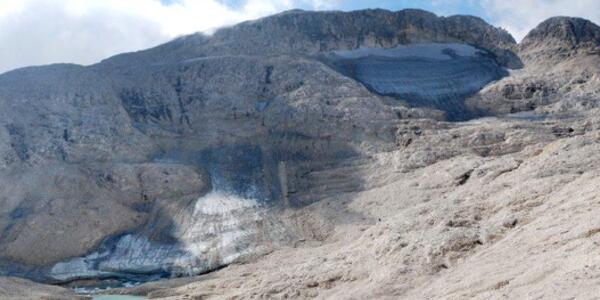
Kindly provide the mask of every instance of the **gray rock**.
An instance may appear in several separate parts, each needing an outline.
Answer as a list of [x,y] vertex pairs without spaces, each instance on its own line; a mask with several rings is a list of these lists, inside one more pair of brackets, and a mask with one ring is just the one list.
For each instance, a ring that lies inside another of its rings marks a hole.
[[[562,201],[573,199],[574,211],[593,211],[569,183],[594,170],[600,121],[595,115],[600,84],[598,56],[590,51],[597,27],[584,21],[557,19],[544,24],[518,46],[509,34],[470,16],[438,17],[422,10],[345,12],[292,11],[223,29],[210,36],[194,34],[148,50],[115,56],[92,66],[58,65],[20,69],[0,76],[0,272],[57,283],[83,279],[195,275],[234,264],[211,280],[187,286],[184,293],[201,294],[260,297],[380,297],[439,298],[441,289],[414,289],[458,269],[471,270],[478,260],[493,269],[492,259],[511,246],[509,231],[524,228],[527,236],[517,236],[519,254],[527,253],[540,243],[522,243],[537,232],[531,220],[555,224]],[[445,114],[472,118],[477,112],[495,116],[453,123],[442,120]],[[527,267],[527,256],[509,256],[512,266]],[[503,115],[533,109],[544,116]],[[595,195],[592,174],[580,181]],[[558,277],[543,277],[527,268],[529,278],[548,278],[549,287]],[[506,278],[494,278],[497,289],[512,285]],[[180,296],[183,290],[174,289],[155,296]],[[572,48],[555,52],[560,40]],[[586,227],[583,237],[594,237],[595,229]],[[425,48],[434,52],[398,51]],[[514,218],[520,221],[507,227],[506,220]],[[350,71],[335,64],[350,63]],[[515,296],[528,295],[515,287]],[[517,276],[504,267],[503,275]],[[554,218],[542,217],[546,208]],[[476,253],[493,253],[490,259]],[[562,261],[557,251],[551,259]]]

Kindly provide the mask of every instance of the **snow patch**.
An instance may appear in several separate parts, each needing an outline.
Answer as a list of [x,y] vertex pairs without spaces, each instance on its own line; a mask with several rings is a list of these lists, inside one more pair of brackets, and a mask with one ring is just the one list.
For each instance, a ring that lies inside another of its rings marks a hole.
[[353,50],[347,50],[333,51],[332,54],[344,59],[356,59],[370,56],[374,56],[392,58],[409,58],[414,57],[438,60],[448,60],[452,59],[454,55],[465,57],[473,57],[479,54],[484,54],[485,52],[466,44],[450,43],[424,43],[420,44],[401,45],[394,48],[361,48]]
[[382,95],[392,96],[404,100],[411,106],[435,108],[446,112],[447,119],[453,121],[464,121],[479,116],[477,112],[473,112],[465,103],[465,99],[483,89],[486,85],[507,75],[507,71],[502,67],[486,52],[466,44],[448,43],[429,43],[399,46],[395,48],[363,48],[346,51],[335,51],[324,55],[323,59],[339,72],[362,83],[372,91]]
[[85,256],[58,263],[52,269],[50,273],[54,279],[64,281],[81,278],[116,277],[127,277],[131,274],[151,274],[194,275],[231,263],[244,256],[264,252],[266,248],[262,244],[259,229],[265,217],[264,210],[255,199],[244,198],[233,194],[221,191],[212,191],[196,201],[185,214],[189,214],[174,225],[172,235],[178,243],[167,243],[151,240],[141,234],[126,234],[104,247],[104,249]]
[[258,206],[257,200],[251,199],[247,199],[241,198],[235,195],[217,191],[213,191],[201,198],[196,202],[194,215],[201,213],[207,215],[223,215],[234,211]]

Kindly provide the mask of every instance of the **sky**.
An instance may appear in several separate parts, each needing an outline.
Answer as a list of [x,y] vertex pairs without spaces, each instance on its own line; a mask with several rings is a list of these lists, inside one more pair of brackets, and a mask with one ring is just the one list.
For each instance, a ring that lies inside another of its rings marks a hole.
[[419,8],[431,11],[439,15],[467,14],[479,16],[492,24],[506,29],[518,40],[522,39],[528,31],[547,18],[558,15],[581,16],[600,24],[600,0],[383,0],[379,1],[371,0],[0,0],[0,73],[20,67],[62,62],[75,63],[87,65],[119,53],[145,49],[168,41],[178,36],[198,32],[211,33],[217,28],[295,8],[310,10],[351,10],[367,8],[383,8],[393,10],[408,8]]

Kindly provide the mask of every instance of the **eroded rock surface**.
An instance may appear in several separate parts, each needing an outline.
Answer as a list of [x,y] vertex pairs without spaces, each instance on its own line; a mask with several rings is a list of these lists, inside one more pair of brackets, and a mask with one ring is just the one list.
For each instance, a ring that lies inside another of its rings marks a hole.
[[89,298],[87,297],[81,296],[70,290],[54,286],[39,284],[25,279],[10,277],[0,277],[0,296],[2,299],[23,300],[39,299],[52,300],[81,300]]
[[570,114],[598,107],[600,62],[600,27],[590,21],[579,18],[555,17],[544,22],[530,32],[519,45],[518,52],[526,66],[521,70],[511,72],[511,76],[506,77],[496,83],[489,85],[467,102],[470,106],[496,113],[514,113],[524,111],[536,110],[540,113],[549,113],[556,114],[565,113]]
[[[45,282],[77,284],[101,279],[146,280],[213,272],[205,276],[156,282],[120,292],[175,299],[190,297],[239,298],[471,298],[582,297],[593,295],[598,266],[594,251],[598,230],[592,215],[596,208],[600,120],[597,116],[598,84],[597,26],[584,20],[559,18],[544,22],[518,46],[507,32],[468,16],[439,17],[421,10],[344,12],[293,11],[219,30],[213,35],[189,35],[152,49],[115,56],[92,66],[58,65],[22,69],[0,75],[0,251],[0,272]],[[447,122],[481,114],[489,117],[460,122]]]

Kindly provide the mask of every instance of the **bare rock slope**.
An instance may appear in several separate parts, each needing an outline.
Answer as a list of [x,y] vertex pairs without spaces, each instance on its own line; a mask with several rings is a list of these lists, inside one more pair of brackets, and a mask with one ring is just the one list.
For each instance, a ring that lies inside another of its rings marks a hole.
[[[533,125],[528,121],[494,121],[478,124],[460,125],[446,131],[425,133],[425,137],[456,151],[456,156],[407,172],[398,172],[394,168],[404,150],[379,155],[376,162],[368,167],[339,170],[338,172],[359,172],[374,185],[363,192],[334,195],[293,214],[310,215],[314,230],[326,237],[319,243],[301,243],[277,251],[248,264],[232,265],[222,270],[198,278],[151,283],[123,292],[144,295],[159,299],[186,299],[185,295],[218,299],[309,298],[326,299],[522,299],[557,298],[595,299],[600,291],[597,284],[600,264],[597,258],[598,230],[597,210],[600,191],[597,185],[598,176],[599,124],[596,117],[584,134],[580,126],[572,136],[556,139],[551,130],[556,122],[541,122]],[[483,134],[491,136],[513,131],[511,135],[489,147],[497,149],[517,138],[531,139],[532,144],[510,154],[481,156],[478,147],[462,144]],[[439,143],[437,135],[460,135],[453,143]]]
[[[597,169],[600,126],[596,108],[598,87],[598,26],[582,19],[556,18],[543,23],[519,45],[504,31],[470,16],[438,17],[422,10],[344,12],[292,11],[219,30],[211,36],[190,35],[148,50],[115,56],[92,66],[60,65],[20,69],[0,75],[0,189],[0,274],[74,286],[106,279],[143,281],[203,273],[227,267],[200,277],[162,281],[115,292],[147,295],[153,298],[379,298],[543,298],[551,295],[594,298],[599,265],[593,254],[599,228],[592,216],[598,204]],[[450,123],[447,119],[467,119],[484,115],[489,117]],[[508,115],[503,114],[533,109],[532,114]],[[15,289],[29,283],[14,281]]]
[[2,299],[25,300],[37,299],[52,300],[81,300],[89,298],[87,297],[81,296],[70,290],[54,286],[39,284],[24,279],[11,277],[0,277],[0,296]]
[[600,27],[586,19],[563,17],[555,17],[543,22],[529,33],[519,45],[518,52],[526,66],[522,69],[514,72],[509,76],[493,84],[489,85],[467,102],[475,107],[497,113],[511,113],[536,109],[540,112],[565,113],[570,113],[598,107],[600,61]]

